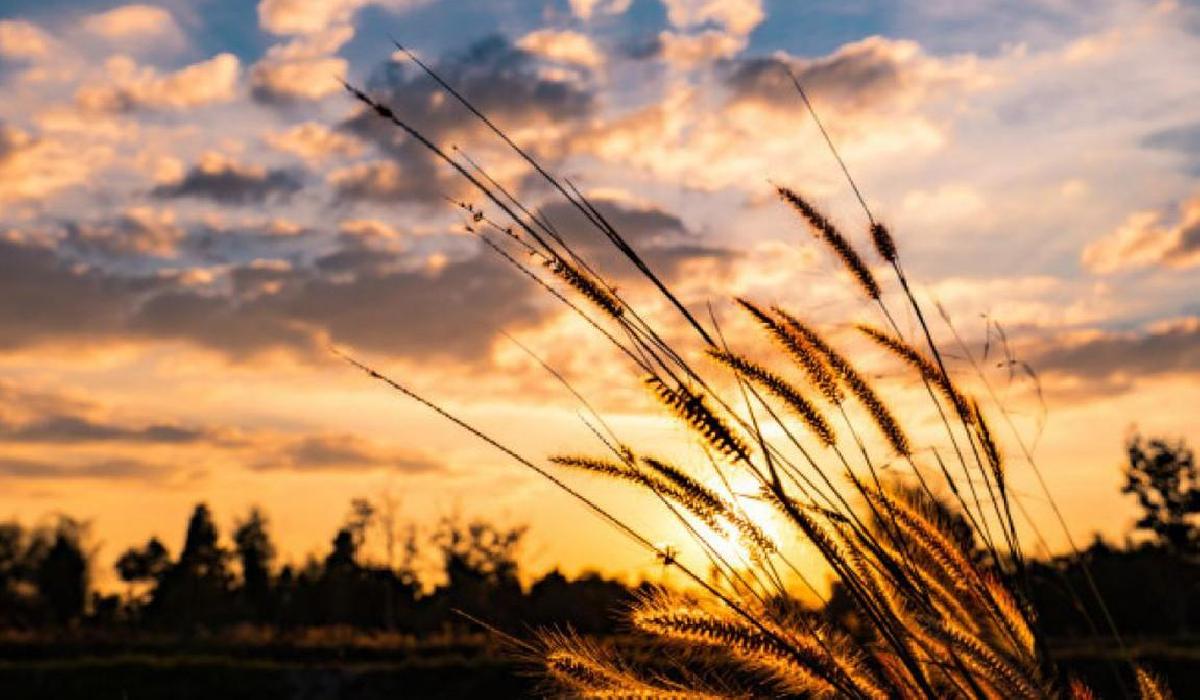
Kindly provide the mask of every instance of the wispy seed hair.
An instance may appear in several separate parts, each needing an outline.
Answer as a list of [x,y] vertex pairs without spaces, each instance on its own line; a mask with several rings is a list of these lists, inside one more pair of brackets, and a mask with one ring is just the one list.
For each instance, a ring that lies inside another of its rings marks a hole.
[[817,236],[838,256],[866,294],[873,299],[879,299],[881,295],[880,287],[865,262],[841,232],[820,212],[795,191],[784,186],[777,186],[777,190],[781,198],[799,212],[809,224]]

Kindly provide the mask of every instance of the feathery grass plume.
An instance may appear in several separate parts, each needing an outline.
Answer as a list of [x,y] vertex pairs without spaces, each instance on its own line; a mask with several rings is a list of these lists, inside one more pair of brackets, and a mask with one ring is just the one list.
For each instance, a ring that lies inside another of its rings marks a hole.
[[1135,666],[1135,673],[1141,700],[1174,700],[1174,695],[1162,680],[1153,675],[1145,668],[1141,666]]
[[716,700],[721,695],[680,687],[643,676],[651,675],[623,662],[595,642],[569,632],[543,632],[538,641],[543,650],[539,659],[549,677],[561,687],[570,689],[575,696],[587,698],[630,698],[662,700]]
[[780,197],[798,211],[808,223],[818,237],[824,241],[841,260],[868,297],[878,300],[881,296],[881,290],[869,268],[843,234],[819,211],[796,192],[786,186],[776,186],[777,191]]
[[871,237],[877,252],[884,260],[895,265],[898,259],[898,254],[895,242],[889,230],[881,223],[875,222],[870,225]]
[[999,491],[1003,492],[1005,488],[1005,471],[1003,461],[1003,455],[997,443],[980,407],[976,401],[972,399],[970,408],[973,419],[974,429],[993,475],[996,484]]
[[923,568],[934,578],[946,582],[956,591],[961,602],[967,602],[979,611],[979,616],[964,626],[964,630],[982,625],[988,632],[989,645],[1018,660],[1022,670],[1031,675],[1036,674],[1036,639],[1023,608],[992,572],[982,570],[968,556],[969,546],[951,527],[946,509],[917,493],[894,490],[890,495],[881,491],[867,491],[867,498],[878,502],[883,507],[891,508],[897,523],[916,556],[918,569]]
[[801,419],[823,444],[830,446],[836,443],[836,437],[832,427],[816,407],[800,394],[799,390],[778,375],[746,357],[730,352],[709,348],[708,354],[740,375],[764,388],[785,403]]
[[984,574],[985,584],[1006,628],[1011,632],[1016,644],[1012,651],[1016,656],[1032,660],[1036,654],[1036,636],[1030,623],[1033,613],[1016,598],[994,573],[988,572]]
[[746,442],[741,438],[710,409],[702,395],[695,394],[683,386],[673,389],[660,378],[655,376],[645,378],[646,384],[662,403],[699,433],[711,447],[734,460],[750,463],[750,453]]
[[938,389],[966,424],[973,425],[975,420],[975,414],[971,409],[969,400],[954,384],[950,377],[922,353],[901,339],[866,324],[859,324],[857,328],[879,345],[889,351],[908,364]]
[[589,275],[585,274],[558,255],[545,260],[543,265],[554,274],[576,290],[609,316],[615,319],[620,319],[624,313],[624,309],[621,303],[610,291],[606,289]]
[[[844,585],[861,626],[853,639],[769,605],[753,587],[706,580],[630,525],[508,447],[391,380],[351,360],[355,365],[437,412],[557,485],[646,549],[662,556],[704,591],[703,603],[645,602],[631,613],[635,626],[663,637],[657,649],[695,651],[695,655],[658,654],[653,663],[671,667],[666,674],[650,673],[598,648],[565,638],[538,655],[548,672],[572,696],[615,698],[678,698],[762,695],[764,677],[774,678],[779,690],[808,697],[826,695],[859,698],[910,697],[1063,697],[1046,686],[1041,673],[1036,622],[994,567],[976,558],[979,525],[960,498],[961,513],[971,521],[961,524],[921,498],[893,488],[869,490],[858,484],[880,527],[890,526],[898,541],[876,543],[848,504],[841,514],[793,499],[773,469],[770,480],[754,469],[769,500],[786,515],[785,527],[812,543]],[[661,367],[662,373],[646,381],[664,403],[725,456],[750,464],[750,448],[774,455],[773,446],[754,428],[759,441],[748,445],[734,427],[752,428],[685,362],[683,348],[676,349],[587,262],[554,235],[557,246],[545,245],[549,270],[620,323],[637,352],[625,351],[641,368]],[[912,457],[906,435],[886,404],[852,365],[811,329],[776,307],[770,313],[739,299],[806,372],[819,393],[840,408],[846,392],[863,404],[896,453]],[[718,493],[706,490],[682,469],[660,462],[658,468],[616,444],[614,461],[560,455],[554,463],[622,480],[654,492],[723,525],[757,526]],[[413,57],[430,75],[508,143],[662,292],[711,348],[717,344],[604,217],[567,181],[564,187],[463,97]],[[834,225],[794,191],[780,187],[779,195],[799,211],[823,242],[835,251],[870,299],[881,302],[881,288],[856,250]],[[456,170],[536,241],[537,232],[515,214],[531,212],[500,187],[503,199],[385,105],[348,86],[357,98]],[[993,465],[999,464],[1000,450],[975,405],[943,388],[954,387],[944,369],[931,375],[922,370],[950,398]],[[875,250],[892,265],[928,339],[928,328],[898,264],[894,239],[867,211]],[[724,360],[743,376],[762,385],[791,388],[771,370],[728,353]],[[792,598],[774,570],[774,559],[766,556],[751,563],[769,582],[779,584],[779,598]],[[1138,681],[1145,700],[1167,697],[1167,690],[1138,668]],[[759,683],[741,687],[741,674],[716,684],[717,674],[731,668]],[[549,292],[558,296],[555,286],[535,274]],[[916,357],[926,356],[888,337]],[[879,512],[894,514],[895,523],[885,522]],[[797,480],[798,496],[812,497]],[[930,350],[940,369],[940,359],[930,340]],[[708,691],[728,685],[736,691]]]
[[833,348],[813,329],[779,307],[773,307],[772,311],[780,318],[785,326],[794,332],[818,352],[834,373],[871,415],[874,422],[881,433],[895,452],[902,456],[911,456],[911,446],[905,433],[891,411],[869,383],[853,366],[848,360]]
[[1031,700],[1043,700],[1049,694],[1038,679],[1027,675],[1025,670],[1013,664],[994,650],[991,646],[950,621],[942,620],[928,625],[929,633],[944,640],[947,645],[964,664],[974,672],[973,681],[987,681],[997,692],[999,697],[1007,699],[1024,698]]
[[736,298],[737,303],[750,313],[773,337],[805,372],[811,384],[829,401],[836,404],[842,401],[843,395],[834,377],[826,363],[807,342],[753,303],[743,298]]
[[559,466],[576,469],[616,479],[630,482],[653,489],[657,489],[658,485],[646,475],[628,465],[606,459],[572,455],[554,455],[549,458],[550,462]]
[[1094,692],[1078,678],[1071,678],[1068,689],[1069,695],[1069,700],[1098,700]]
[[828,678],[837,675],[837,670],[815,639],[792,635],[784,640],[775,635],[769,635],[742,620],[719,611],[713,611],[662,595],[655,595],[642,600],[631,613],[630,620],[637,629],[662,637],[689,643],[718,647],[729,653],[749,667],[769,675],[784,689],[790,692],[806,693],[819,697],[832,697],[838,688]]
[[677,467],[665,461],[653,457],[643,456],[640,461],[665,481],[671,485],[671,495],[682,505],[716,531],[721,532],[720,520],[732,526],[749,544],[765,553],[777,551],[775,544],[758,525],[751,520],[740,515],[730,502]]

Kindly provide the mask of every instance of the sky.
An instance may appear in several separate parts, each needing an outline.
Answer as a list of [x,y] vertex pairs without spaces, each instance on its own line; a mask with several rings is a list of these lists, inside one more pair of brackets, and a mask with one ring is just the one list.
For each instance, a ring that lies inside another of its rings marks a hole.
[[[121,549],[157,534],[176,553],[191,506],[207,500],[226,530],[255,503],[268,512],[285,561],[323,552],[354,497],[396,498],[403,517],[425,528],[452,513],[529,526],[526,566],[652,576],[660,567],[550,485],[441,419],[348,367],[329,353],[330,343],[349,350],[531,456],[597,449],[576,402],[521,346],[566,376],[632,442],[696,457],[687,431],[659,413],[620,358],[581,322],[480,245],[448,199],[480,203],[463,183],[416,144],[362,111],[337,82],[341,76],[385,100],[442,146],[457,146],[565,229],[669,332],[687,337],[668,308],[478,123],[394,50],[392,36],[444,74],[523,146],[594,199],[694,309],[711,302],[723,329],[750,349],[765,347],[729,302],[735,294],[789,307],[848,344],[908,414],[923,420],[914,378],[851,340],[853,322],[879,320],[847,288],[845,276],[773,194],[772,182],[800,189],[864,244],[865,219],[782,68],[798,74],[874,211],[892,227],[921,299],[943,307],[968,348],[989,358],[984,373],[1035,456],[1076,537],[1122,537],[1136,518],[1132,500],[1119,494],[1123,443],[1134,429],[1165,436],[1200,436],[1200,71],[1200,3],[1129,0],[906,1],[902,0],[181,0],[125,5],[107,0],[6,0],[0,4],[0,395],[0,517],[43,524],[60,512],[91,520],[102,582]],[[662,513],[614,487],[575,480],[644,530],[671,537]],[[1065,542],[1015,448],[1012,484],[1057,550]],[[961,352],[951,352],[953,369],[981,391]],[[949,346],[954,336],[939,319],[934,332]]]

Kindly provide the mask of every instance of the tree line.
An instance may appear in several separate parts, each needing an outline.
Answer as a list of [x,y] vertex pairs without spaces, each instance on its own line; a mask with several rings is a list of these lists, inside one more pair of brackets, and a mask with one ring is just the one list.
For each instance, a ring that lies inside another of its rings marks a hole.
[[[444,518],[429,536],[420,539],[415,528],[397,528],[395,501],[384,497],[375,502],[357,498],[322,556],[311,556],[302,564],[280,564],[267,516],[256,507],[235,521],[226,542],[206,503],[197,504],[188,518],[182,549],[176,557],[157,537],[121,553],[114,569],[127,588],[121,593],[101,593],[92,588],[93,557],[87,524],[64,515],[48,527],[26,528],[15,522],[0,523],[0,629],[57,630],[85,627],[190,635],[249,623],[281,631],[326,626],[427,635],[471,625],[461,613],[484,619],[502,629],[569,625],[582,633],[614,633],[616,615],[640,590],[592,572],[570,579],[555,570],[522,587],[518,556],[526,529],[455,517]],[[1031,566],[1031,598],[1041,622],[1052,636],[1089,636],[1099,633],[1092,623],[1103,615],[1085,594],[1092,576],[1120,630],[1125,634],[1186,635],[1200,627],[1200,480],[1192,451],[1182,442],[1134,437],[1128,442],[1123,492],[1137,499],[1141,514],[1130,537],[1117,545],[1097,538],[1083,553],[1087,573],[1075,557],[1047,558]],[[423,581],[416,562],[431,550],[439,570],[437,585]],[[371,532],[382,535],[383,561],[374,561],[363,553]]]

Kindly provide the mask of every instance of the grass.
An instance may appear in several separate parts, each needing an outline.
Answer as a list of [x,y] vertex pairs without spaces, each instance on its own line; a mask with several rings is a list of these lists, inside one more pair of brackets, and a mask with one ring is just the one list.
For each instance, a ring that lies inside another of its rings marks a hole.
[[[466,227],[495,253],[588,323],[628,369],[705,448],[706,462],[676,465],[658,455],[664,449],[627,444],[584,401],[585,419],[596,435],[599,454],[531,459],[338,349],[351,363],[461,426],[562,489],[689,580],[689,593],[648,593],[627,613],[628,623],[658,653],[651,664],[562,631],[546,632],[517,645],[560,691],[579,697],[695,698],[760,696],[841,697],[1087,698],[1091,691],[1062,670],[1043,637],[1027,596],[1023,548],[1001,438],[991,425],[989,411],[999,410],[1009,428],[1011,421],[990,390],[982,402],[961,387],[929,325],[926,310],[911,288],[895,238],[872,213],[838,157],[863,208],[874,255],[891,279],[881,279],[853,241],[795,189],[775,184],[778,195],[838,262],[868,311],[878,316],[882,325],[859,325],[863,339],[885,350],[921,384],[940,426],[935,437],[906,424],[892,402],[827,334],[795,311],[738,298],[746,325],[755,324],[776,349],[754,357],[747,349],[760,343],[748,334],[727,337],[710,306],[706,321],[684,304],[592,202],[570,182],[551,174],[427,65],[407,55],[516,153],[642,276],[692,334],[692,342],[679,341],[604,275],[567,237],[455,148],[447,153],[385,104],[347,84],[355,98],[413,138],[460,175],[487,204],[456,203],[469,215]],[[619,481],[652,497],[703,555],[708,575],[618,517],[558,475],[572,470]],[[849,609],[843,614],[807,604],[806,596],[825,597],[794,561],[801,546],[817,552]],[[1165,685],[1139,666],[1120,692],[1148,699],[1170,696]],[[895,319],[902,314],[916,318],[919,331],[907,336]],[[747,477],[756,485],[750,495],[731,487]],[[771,505],[772,517],[749,507],[750,500]]]

